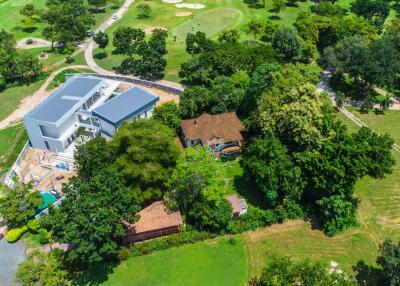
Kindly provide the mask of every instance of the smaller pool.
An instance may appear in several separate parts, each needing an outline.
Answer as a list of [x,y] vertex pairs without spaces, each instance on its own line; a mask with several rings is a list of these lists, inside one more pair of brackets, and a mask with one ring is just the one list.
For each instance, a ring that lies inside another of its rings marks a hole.
[[43,193],[42,194],[42,203],[37,209],[37,214],[41,212],[49,206],[53,204],[57,199],[50,193],[46,192],[45,192]]

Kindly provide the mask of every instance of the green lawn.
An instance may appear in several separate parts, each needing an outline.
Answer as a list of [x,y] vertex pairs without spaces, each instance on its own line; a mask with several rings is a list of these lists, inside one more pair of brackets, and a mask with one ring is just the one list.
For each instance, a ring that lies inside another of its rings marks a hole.
[[19,123],[19,125],[14,126],[1,130],[0,131],[0,177],[12,166],[26,142],[27,142],[28,138],[27,134],[23,125]]
[[44,80],[41,80],[29,85],[16,86],[8,88],[1,92],[0,93],[0,101],[1,105],[0,112],[0,120],[2,120],[12,113],[20,103],[22,99],[38,90],[41,85],[43,84]]
[[[13,33],[17,40],[28,37],[40,37],[45,24],[41,23],[37,23],[31,31],[27,31],[20,27],[21,16],[19,12],[22,7],[27,4],[33,4],[36,8],[40,9],[44,9],[46,0],[4,0],[0,2],[0,28],[4,29],[9,32]],[[101,13],[93,14],[96,22],[96,26],[106,20],[115,10],[111,8],[111,4],[106,7],[105,13]]]
[[[232,286],[245,285],[247,277],[245,249],[243,242],[239,240],[233,245],[229,243],[227,238],[220,238],[185,246],[176,247],[154,253],[149,255],[137,257],[132,257],[122,263],[115,268],[107,275],[102,268],[98,268],[98,273],[95,273],[97,281],[100,285],[125,286],[145,285],[154,286],[161,285],[166,286],[170,285],[201,286],[223,285]],[[74,285],[87,285],[87,276],[86,279],[78,280],[74,281]]]
[[386,133],[390,134],[397,144],[400,144],[400,111],[396,110],[388,110],[383,113],[385,114],[377,114],[372,111],[368,113],[361,113],[358,108],[352,107],[348,107],[346,108],[370,127],[374,130],[380,133]]
[[[189,58],[185,51],[185,39],[188,32],[201,30],[206,33],[208,37],[215,39],[220,32],[227,29],[234,28],[239,29],[242,39],[251,39],[247,31],[247,23],[252,20],[263,20],[270,17],[279,24],[286,25],[290,25],[295,21],[297,14],[301,11],[307,10],[312,5],[310,1],[299,2],[299,7],[288,7],[280,13],[280,18],[276,20],[271,10],[271,1],[266,1],[266,8],[251,8],[241,0],[203,0],[198,3],[206,4],[206,8],[198,10],[180,9],[176,8],[173,4],[164,3],[160,0],[144,1],[152,7],[152,18],[143,20],[137,19],[137,13],[136,6],[143,1],[138,1],[132,5],[123,17],[106,31],[109,35],[112,43],[112,33],[120,26],[127,26],[144,28],[149,27],[163,27],[168,29],[169,33],[169,37],[167,41],[168,54],[166,57],[167,61],[167,65],[165,78],[170,80],[179,81],[178,73],[180,68],[181,63]],[[118,66],[126,56],[112,54],[113,48],[111,42],[106,50],[109,57],[102,59],[96,59],[97,63],[104,68],[110,70]],[[192,12],[194,17],[178,17],[174,15],[178,12]],[[94,54],[101,54],[103,50],[97,49]],[[173,41],[173,35],[177,35],[177,42]]]
[[66,80],[65,75],[69,74],[86,73],[92,73],[94,72],[90,69],[66,69],[56,75],[47,88],[47,90],[50,90],[55,88],[59,86],[65,82]]

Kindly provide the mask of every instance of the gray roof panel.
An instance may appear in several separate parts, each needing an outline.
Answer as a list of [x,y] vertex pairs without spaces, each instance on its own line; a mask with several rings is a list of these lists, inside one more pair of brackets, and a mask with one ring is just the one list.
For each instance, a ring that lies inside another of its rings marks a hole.
[[67,80],[65,84],[54,92],[45,100],[33,109],[27,116],[28,118],[51,123],[56,123],[67,113],[72,109],[78,108],[86,101],[85,97],[92,94],[100,88],[103,82],[103,80],[99,78],[87,76],[75,76]]
[[144,108],[154,103],[159,100],[159,97],[150,92],[143,89],[139,87],[135,86],[129,90],[111,99],[103,104],[94,110],[93,109],[93,114],[98,116],[115,125],[119,125],[122,121],[133,116],[138,113]]

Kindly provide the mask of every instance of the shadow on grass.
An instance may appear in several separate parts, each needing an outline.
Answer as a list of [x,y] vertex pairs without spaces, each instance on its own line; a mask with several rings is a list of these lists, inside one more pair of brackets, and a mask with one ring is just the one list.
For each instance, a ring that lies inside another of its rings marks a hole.
[[95,54],[92,56],[96,59],[100,60],[104,59],[108,57],[108,54],[105,52],[100,52]]
[[26,33],[32,33],[38,29],[37,27],[25,27],[21,29],[23,30],[22,31]]
[[357,262],[357,264],[353,266],[353,270],[356,274],[355,277],[358,282],[358,285],[373,286],[375,286],[384,285],[382,277],[382,273],[381,269],[368,265],[363,261],[361,260]]
[[100,285],[108,280],[109,275],[113,273],[115,268],[119,263],[118,261],[112,261],[107,263],[101,264],[95,264],[90,268],[84,271],[74,274],[70,277],[71,285],[75,286],[92,285]]
[[277,15],[274,15],[267,17],[271,20],[280,20],[281,18],[281,17]]
[[260,3],[258,1],[252,0],[244,0],[243,2],[250,8],[255,9],[260,9],[265,7]]
[[267,208],[263,194],[257,190],[256,186],[249,180],[247,179],[243,176],[235,176],[234,179],[234,186],[237,193],[244,198],[250,204],[256,207],[263,208],[263,209]]

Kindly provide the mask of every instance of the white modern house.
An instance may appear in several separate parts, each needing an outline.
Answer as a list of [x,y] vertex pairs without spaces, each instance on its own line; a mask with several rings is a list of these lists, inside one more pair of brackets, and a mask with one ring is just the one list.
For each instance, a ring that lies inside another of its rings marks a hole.
[[24,117],[23,121],[29,137],[30,144],[32,147],[57,153],[67,152],[68,147],[72,144],[77,137],[79,128],[83,128],[86,134],[94,137],[101,136],[108,140],[123,122],[132,120],[136,118],[142,118],[151,117],[153,109],[159,97],[144,89],[136,86],[122,93],[116,91],[121,82],[99,78],[94,76],[74,75],[68,79],[64,85],[35,107]]

